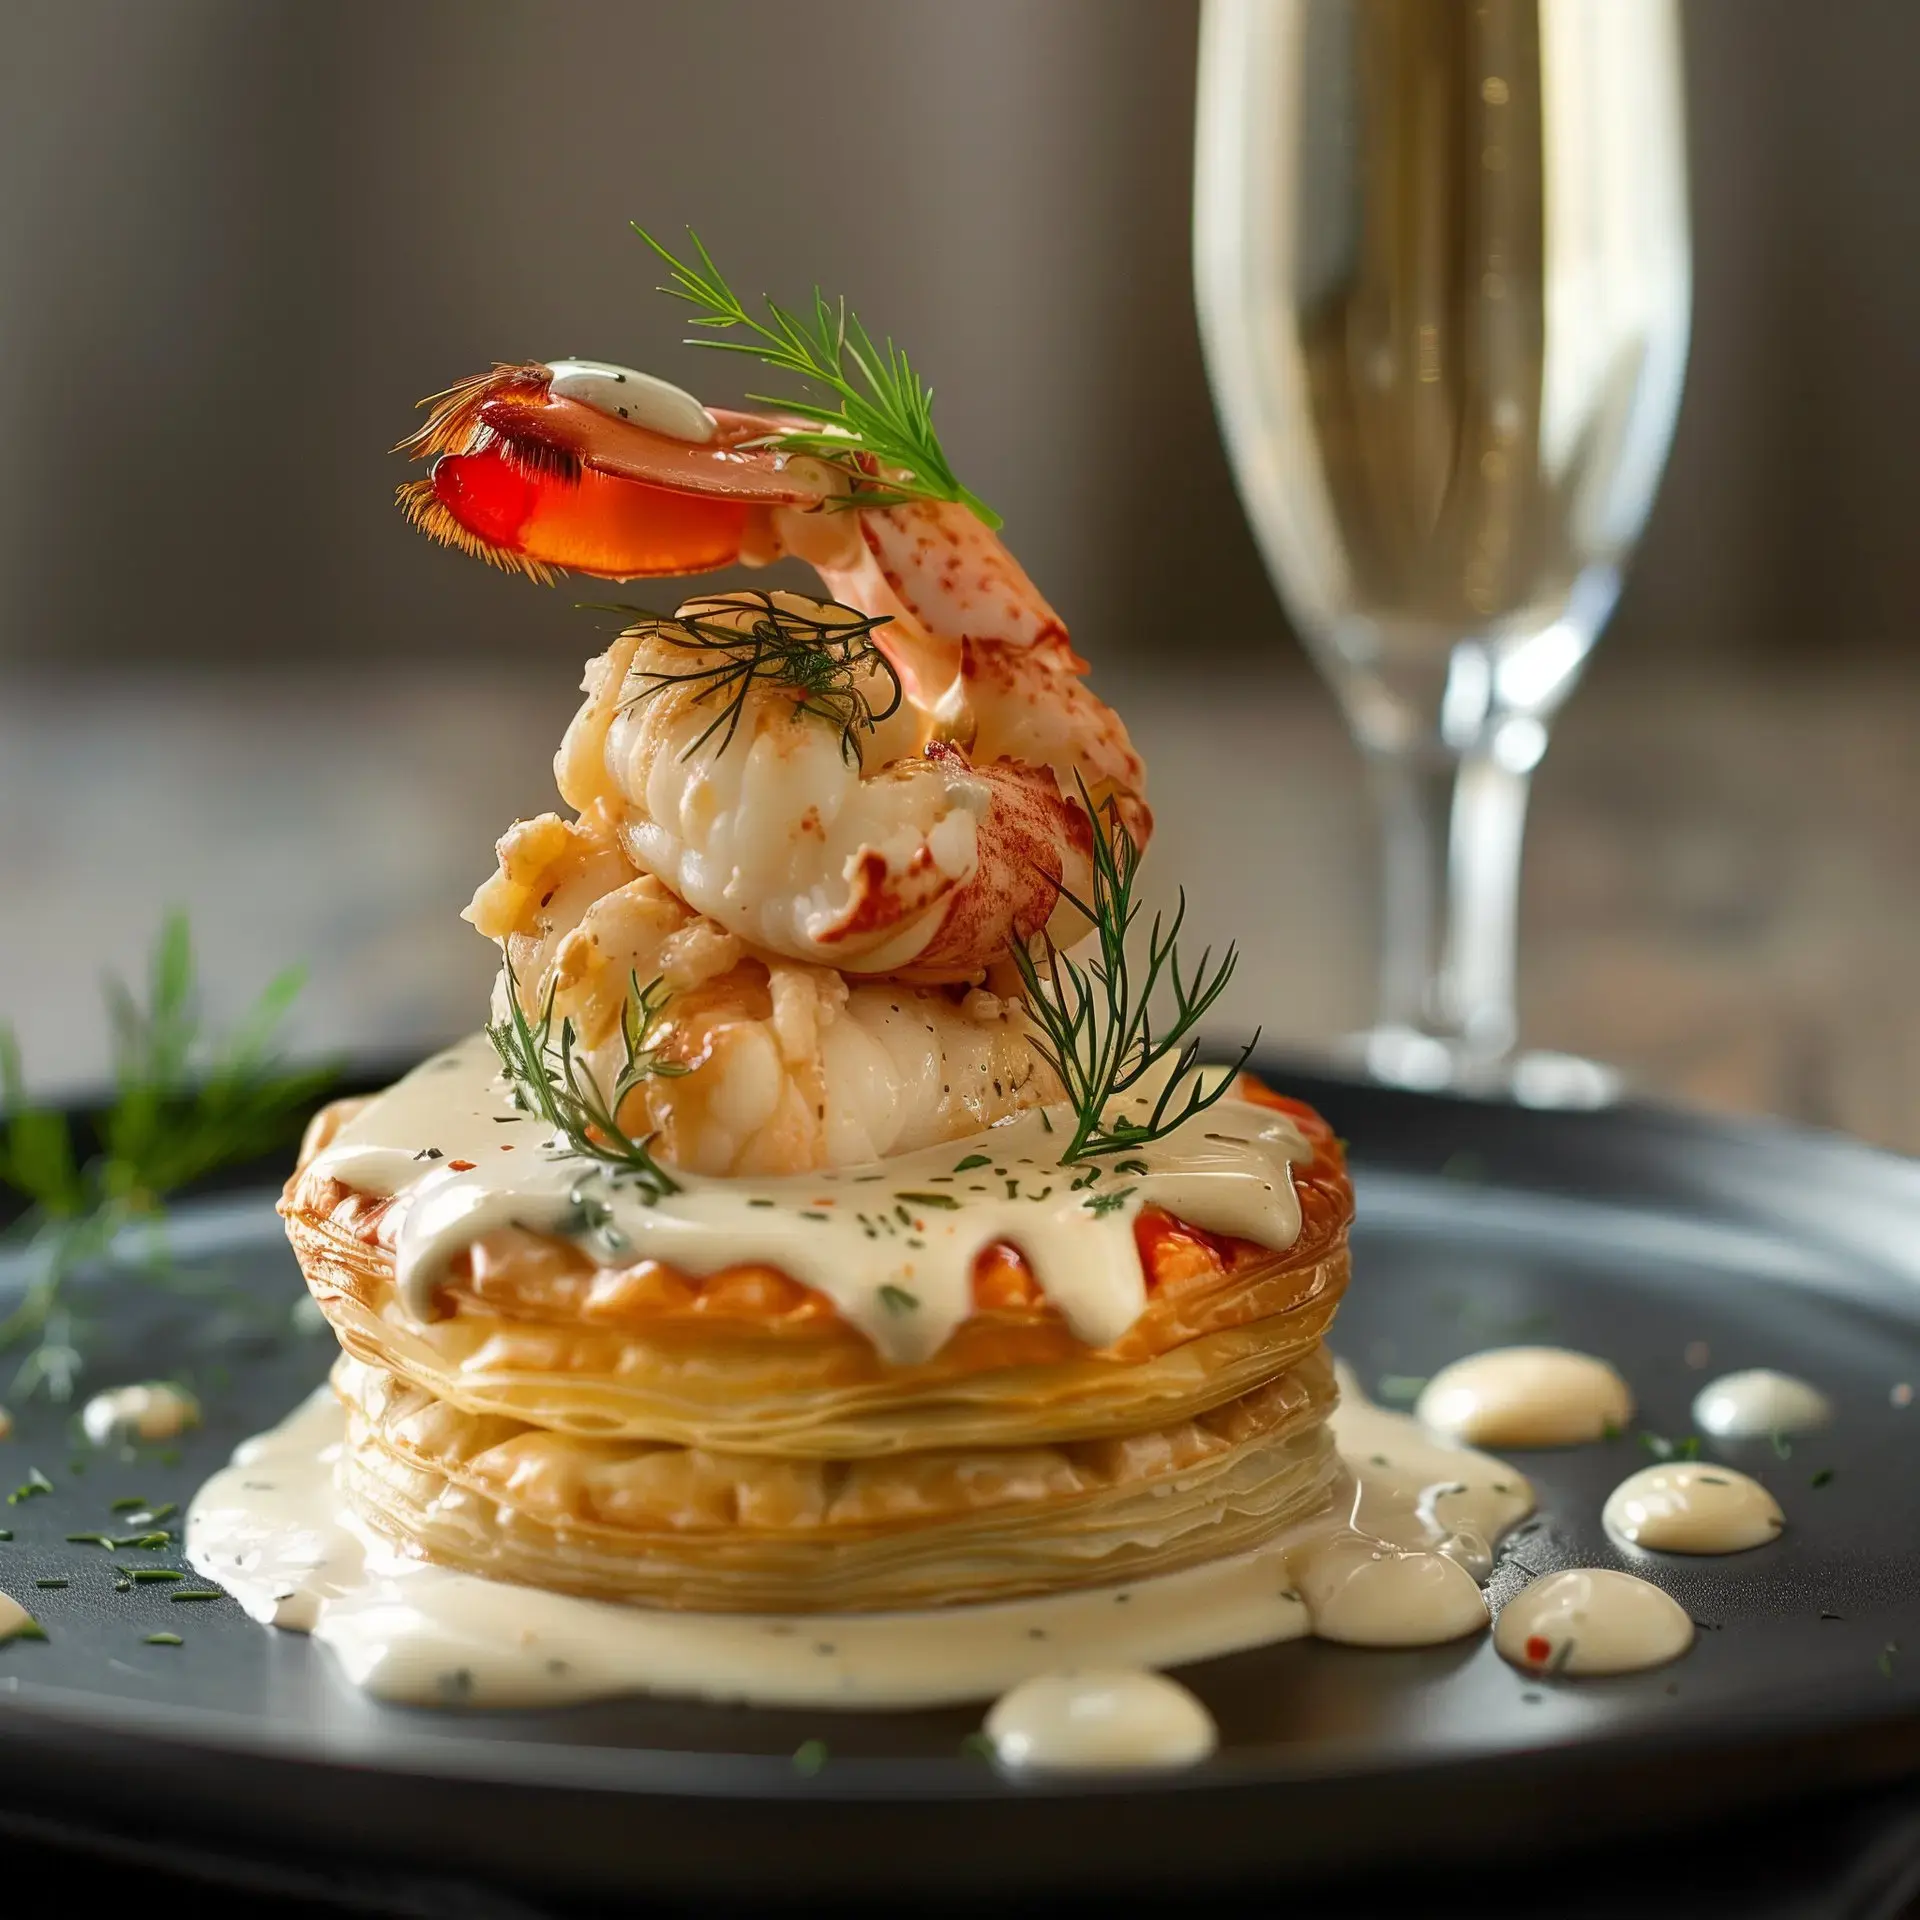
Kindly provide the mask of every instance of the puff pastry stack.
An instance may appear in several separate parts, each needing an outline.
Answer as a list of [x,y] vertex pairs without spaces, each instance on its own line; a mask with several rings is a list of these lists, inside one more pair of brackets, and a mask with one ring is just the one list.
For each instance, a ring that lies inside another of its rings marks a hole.
[[1335,1389],[1321,1342],[1346,1282],[1352,1198],[1339,1146],[1318,1116],[1245,1081],[1241,1093],[1294,1118],[1313,1156],[1293,1169],[1302,1231],[1284,1252],[1206,1235],[1149,1206],[1133,1224],[1148,1284],[1147,1308],[1121,1340],[1097,1350],[1076,1341],[1015,1246],[996,1244],[975,1265],[972,1314],[927,1363],[893,1367],[817,1293],[764,1265],[693,1277],[652,1260],[598,1266],[568,1240],[508,1227],[482,1236],[449,1269],[430,1320],[417,1323],[396,1299],[391,1200],[353,1190],[313,1163],[352,1109],[338,1105],[317,1121],[282,1207],[309,1286],[345,1349],[333,1379],[350,1416],[341,1492],[367,1524],[437,1561],[507,1581],[648,1606],[747,1611],[876,1610],[983,1601],[1135,1579],[1237,1551],[1326,1506],[1341,1469],[1324,1424]]

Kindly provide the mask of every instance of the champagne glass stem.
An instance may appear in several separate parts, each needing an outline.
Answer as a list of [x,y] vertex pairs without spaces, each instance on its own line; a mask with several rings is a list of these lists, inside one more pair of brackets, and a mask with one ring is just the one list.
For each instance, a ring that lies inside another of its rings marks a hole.
[[[1439,747],[1369,755],[1382,832],[1384,889],[1381,926],[1380,1023],[1390,1057],[1378,1063],[1396,1078],[1451,1079],[1488,1075],[1510,1055],[1516,1032],[1514,993],[1517,906],[1523,831],[1532,766],[1501,752],[1499,733],[1460,752]],[[1419,1064],[1423,1052],[1433,1063],[1424,1073]]]

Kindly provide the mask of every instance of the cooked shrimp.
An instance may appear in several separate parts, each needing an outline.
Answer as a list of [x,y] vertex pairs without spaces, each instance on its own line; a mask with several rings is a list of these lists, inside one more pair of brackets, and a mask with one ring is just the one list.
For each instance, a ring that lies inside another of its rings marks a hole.
[[1019,1010],[983,992],[848,983],[833,970],[782,960],[694,912],[654,876],[636,872],[616,842],[586,823],[547,815],[517,824],[498,844],[499,870],[477,892],[466,917],[504,949],[525,1010],[535,1014],[551,991],[555,1014],[572,1021],[600,1085],[611,1087],[623,1053],[618,1023],[632,981],[660,980],[670,994],[653,1036],[663,1057],[688,1069],[682,1075],[647,1079],[630,1094],[619,1119],[632,1134],[654,1133],[661,1160],[689,1171],[718,1175],[788,1172],[865,1162],[971,1133],[1060,1095],[1051,1074],[1032,1052]]
[[841,466],[756,445],[785,424],[777,417],[706,409],[691,395],[642,373],[596,362],[504,366],[446,392],[405,450],[435,461],[430,476],[401,488],[402,503],[425,532],[503,567],[546,579],[556,567],[616,578],[699,573],[739,562],[760,565],[790,553],[813,567],[837,602],[888,621],[874,636],[899,673],[908,703],[929,717],[941,740],[965,749],[975,770],[1002,758],[1049,769],[1069,797],[1084,781],[1097,810],[1113,803],[1141,847],[1152,830],[1141,763],[1119,718],[1082,683],[1087,664],[1072,651],[1064,624],[999,539],[961,505],[930,501],[860,507],[854,481]]
[[[555,761],[558,787],[569,804],[601,821],[635,867],[658,876],[695,910],[768,951],[850,973],[935,981],[975,979],[1045,927],[1064,943],[1083,930],[1061,887],[1084,898],[1089,882],[1091,824],[1048,767],[1012,757],[974,764],[960,747],[933,738],[931,718],[905,702],[872,643],[832,650],[831,635],[868,633],[849,611],[788,595],[714,597],[690,603],[679,620],[631,629],[587,669],[586,696]],[[837,674],[848,723],[843,729],[810,693],[823,668]],[[770,644],[794,649],[798,681],[751,672]],[[724,643],[736,633],[748,644],[736,655]]]

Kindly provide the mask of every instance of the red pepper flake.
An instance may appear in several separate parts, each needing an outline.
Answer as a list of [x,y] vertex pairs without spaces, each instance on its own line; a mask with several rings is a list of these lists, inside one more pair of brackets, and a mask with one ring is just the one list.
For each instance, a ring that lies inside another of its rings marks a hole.
[[815,1199],[808,1203],[815,1208],[830,1208],[836,1205],[836,1201],[831,1197]]
[[454,1159],[447,1162],[449,1169],[458,1172],[474,1170],[476,1163],[463,1159]]
[[1537,1665],[1546,1663],[1551,1656],[1552,1646],[1548,1639],[1540,1635],[1529,1636],[1522,1651],[1529,1662]]

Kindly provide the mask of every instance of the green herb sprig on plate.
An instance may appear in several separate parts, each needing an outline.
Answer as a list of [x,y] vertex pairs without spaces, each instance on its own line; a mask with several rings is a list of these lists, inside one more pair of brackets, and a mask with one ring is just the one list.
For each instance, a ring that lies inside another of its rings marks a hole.
[[[1038,1031],[1032,1044],[1061,1081],[1076,1118],[1074,1132],[1059,1156],[1064,1165],[1132,1151],[1173,1131],[1223,1098],[1258,1043],[1258,1029],[1219,1080],[1205,1087],[1195,1072],[1202,1047],[1194,1032],[1225,990],[1237,966],[1237,949],[1230,944],[1216,964],[1208,948],[1186,972],[1177,947],[1187,907],[1183,889],[1170,921],[1156,912],[1149,931],[1145,969],[1136,973],[1127,944],[1143,905],[1134,896],[1142,853],[1112,804],[1097,810],[1082,781],[1079,796],[1094,824],[1092,898],[1084,901],[1063,886],[1060,893],[1092,923],[1098,953],[1083,966],[1066,958],[1044,932],[1037,947],[1015,949],[1028,1014]],[[1158,1092],[1139,1118],[1116,1112],[1114,1106],[1157,1069],[1165,1073]],[[1171,998],[1171,1010],[1164,1017],[1155,1011],[1156,998]]]
[[26,1204],[7,1237],[25,1247],[25,1289],[0,1321],[0,1351],[33,1343],[13,1379],[12,1392],[68,1398],[83,1367],[71,1283],[88,1272],[112,1266],[168,1271],[161,1224],[167,1197],[225,1167],[253,1159],[292,1138],[336,1076],[331,1064],[288,1066],[278,1051],[279,1032],[305,977],[296,967],[275,978],[248,1012],[223,1036],[210,1035],[202,1023],[190,931],[184,915],[167,917],[152,952],[145,1004],[117,980],[105,988],[113,1042],[113,1097],[99,1125],[97,1150],[87,1151],[63,1111],[30,1103],[14,1029],[0,1024],[0,1182]]
[[816,424],[810,428],[777,431],[759,444],[826,460],[847,469],[859,483],[846,505],[885,506],[921,500],[961,503],[989,529],[998,529],[1002,518],[956,479],[932,422],[933,391],[918,379],[907,356],[890,338],[877,344],[843,298],[832,302],[816,287],[810,318],[766,298],[764,319],[752,313],[726,281],[698,236],[687,230],[696,259],[682,260],[635,222],[633,229],[669,268],[671,283],[661,290],[697,309],[692,325],[713,332],[739,331],[744,338],[694,337],[688,344],[750,355],[775,370],[795,376],[813,399],[754,394],[749,397]]

